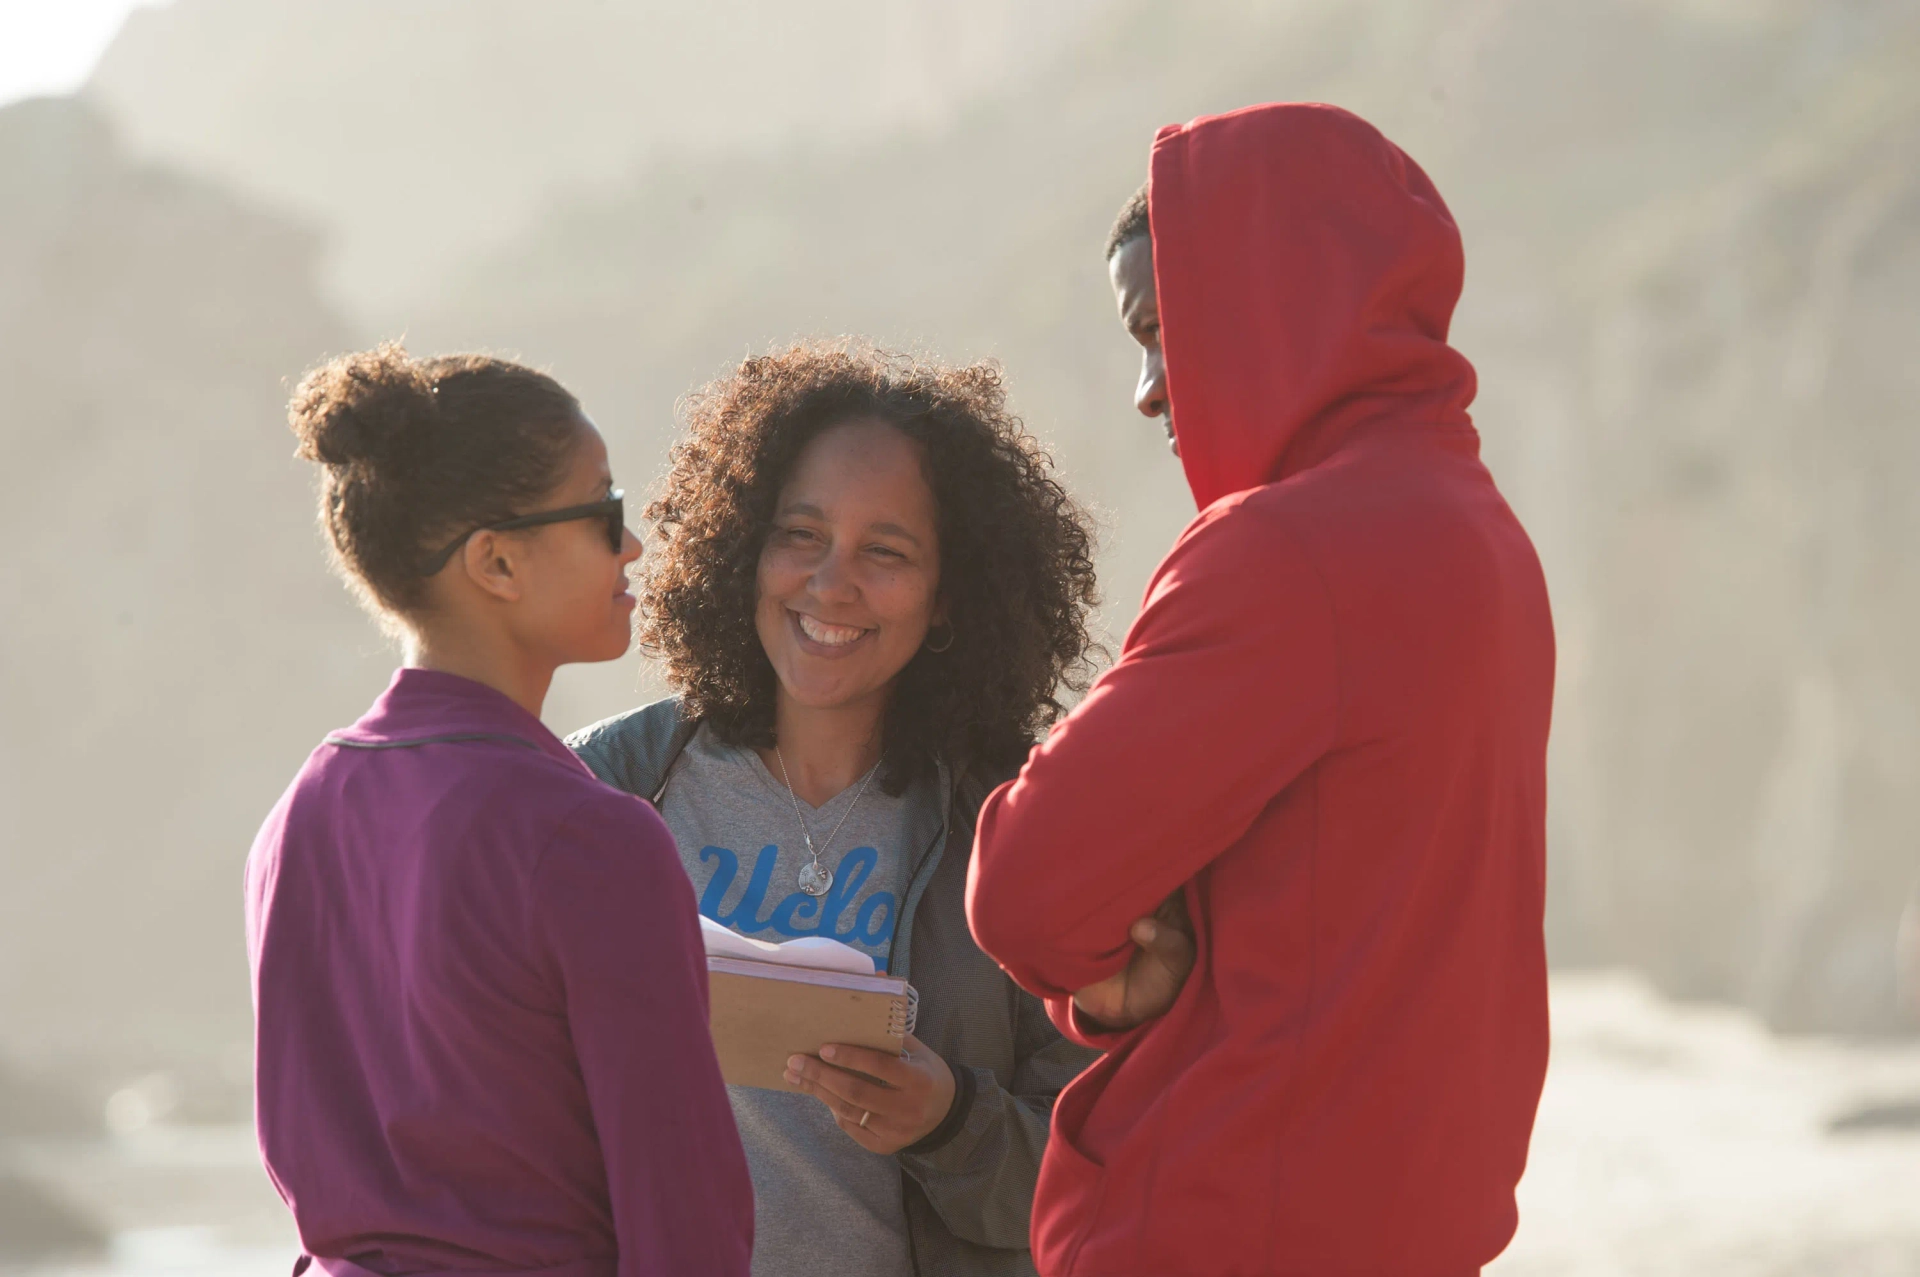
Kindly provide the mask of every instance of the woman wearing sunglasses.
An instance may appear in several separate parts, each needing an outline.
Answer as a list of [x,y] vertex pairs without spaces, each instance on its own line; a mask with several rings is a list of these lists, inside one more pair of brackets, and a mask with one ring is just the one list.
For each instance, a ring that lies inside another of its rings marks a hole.
[[603,780],[659,804],[707,917],[764,941],[823,934],[858,948],[920,991],[919,1025],[903,1058],[841,1045],[789,1061],[791,1092],[731,1088],[757,1196],[755,1272],[765,1277],[977,1277],[1032,1273],[1028,1235],[1032,1195],[1055,1096],[1094,1056],[1060,1037],[1038,1001],[1019,990],[972,941],[963,910],[973,822],[986,793],[1015,770],[1058,709],[1057,691],[1083,674],[1094,582],[1087,528],[1036,444],[1007,411],[998,374],[988,366],[953,368],[852,348],[802,346],[747,362],[696,398],[662,498],[648,509],[663,541],[644,574],[642,635],[681,695],[591,727],[571,741]]
[[560,384],[520,365],[474,355],[420,361],[389,347],[336,360],[306,377],[290,407],[301,456],[321,466],[321,518],[340,574],[405,649],[405,665],[360,721],[325,738],[265,822],[249,856],[245,905],[256,1014],[256,1117],[265,1164],[295,1216],[309,1262],[328,1274],[535,1273],[548,1277],[747,1273],[752,1229],[751,1186],[707,1032],[705,967],[692,894],[666,827],[646,804],[602,786],[538,719],[553,672],[565,663],[616,659],[628,649],[633,606],[625,570],[639,557],[599,434]]

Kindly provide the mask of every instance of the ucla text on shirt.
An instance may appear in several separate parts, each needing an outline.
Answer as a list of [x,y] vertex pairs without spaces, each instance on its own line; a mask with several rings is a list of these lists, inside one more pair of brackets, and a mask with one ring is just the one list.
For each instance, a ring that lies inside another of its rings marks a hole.
[[784,937],[822,936],[875,951],[877,969],[885,970],[885,954],[894,929],[897,908],[894,892],[876,891],[861,903],[845,930],[839,929],[842,917],[878,864],[878,852],[872,847],[851,848],[833,869],[833,882],[827,894],[817,897],[795,890],[778,901],[764,918],[760,914],[778,862],[779,846],[770,843],[759,851],[750,880],[732,908],[724,911],[721,905],[739,873],[739,857],[733,850],[711,845],[701,848],[700,861],[716,860],[717,865],[701,896],[700,913],[740,934],[752,935],[769,929]]

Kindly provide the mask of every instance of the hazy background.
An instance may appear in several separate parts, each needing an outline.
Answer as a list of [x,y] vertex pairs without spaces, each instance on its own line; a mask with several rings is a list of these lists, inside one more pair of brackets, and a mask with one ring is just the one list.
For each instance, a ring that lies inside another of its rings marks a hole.
[[[1920,1273],[1920,1057],[1896,982],[1895,929],[1920,876],[1920,358],[1920,0],[821,0],[622,4],[584,0],[179,0],[134,10],[77,89],[0,110],[0,1267],[67,1237],[120,1271],[284,1272],[285,1220],[251,1159],[239,873],[253,830],[317,738],[363,710],[395,658],[324,571],[307,474],[282,423],[290,382],[324,356],[398,335],[418,354],[481,346],[549,367],[585,400],[631,492],[657,476],[681,393],[776,340],[841,332],[1005,365],[1016,406],[1102,521],[1107,629],[1122,632],[1153,563],[1193,511],[1175,462],[1129,407],[1137,356],[1111,315],[1100,242],[1161,124],[1265,99],[1328,99],[1369,116],[1431,172],[1463,227],[1470,267],[1454,340],[1479,366],[1485,456],[1540,547],[1555,600],[1561,655],[1552,761],[1550,938],[1556,963],[1556,1059],[1510,1272]],[[564,731],[657,694],[633,660],[562,675],[546,716]],[[0,86],[28,54],[24,30],[68,0],[5,0]],[[127,3],[71,0],[101,36]]]

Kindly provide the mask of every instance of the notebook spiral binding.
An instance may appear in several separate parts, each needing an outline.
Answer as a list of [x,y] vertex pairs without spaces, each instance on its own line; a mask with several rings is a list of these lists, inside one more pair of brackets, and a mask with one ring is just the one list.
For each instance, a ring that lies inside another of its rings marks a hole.
[[912,985],[907,985],[905,1001],[894,1001],[891,1005],[889,1027],[891,1033],[902,1038],[915,1031],[919,1004],[919,995]]

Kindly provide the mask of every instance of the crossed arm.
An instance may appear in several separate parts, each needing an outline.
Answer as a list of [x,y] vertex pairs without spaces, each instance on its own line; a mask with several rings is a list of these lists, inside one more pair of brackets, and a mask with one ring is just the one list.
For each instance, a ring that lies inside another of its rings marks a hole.
[[1021,985],[1047,999],[1062,1030],[1084,1042],[1103,1046],[1141,1010],[1159,1006],[1178,953],[1158,954],[1179,931],[1171,898],[1240,837],[1280,791],[1331,748],[1338,714],[1339,682],[1331,601],[1308,555],[1270,518],[1231,506],[1198,519],[1163,565],[1117,662],[1031,757],[1019,777],[990,796],[981,815],[969,885],[969,918],[977,940]]

